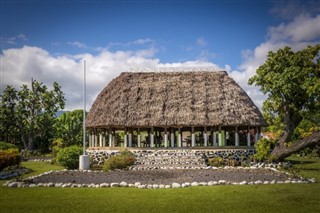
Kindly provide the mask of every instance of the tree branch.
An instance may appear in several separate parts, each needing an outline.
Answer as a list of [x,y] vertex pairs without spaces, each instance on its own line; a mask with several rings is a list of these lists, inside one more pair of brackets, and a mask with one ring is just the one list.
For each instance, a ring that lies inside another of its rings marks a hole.
[[320,142],[320,131],[316,132],[313,132],[310,136],[295,142],[291,146],[287,147],[274,147],[276,148],[272,151],[272,155],[276,161],[282,161],[287,157],[296,152],[302,149],[316,144]]

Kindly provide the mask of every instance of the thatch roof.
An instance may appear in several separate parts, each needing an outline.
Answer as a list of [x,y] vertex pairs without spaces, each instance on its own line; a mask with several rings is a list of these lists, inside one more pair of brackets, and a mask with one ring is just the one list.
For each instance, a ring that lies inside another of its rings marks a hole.
[[121,75],[111,81],[97,97],[87,117],[87,127],[94,128],[152,127],[169,127],[226,126],[262,126],[266,124],[259,110],[246,93],[225,71],[215,71],[213,72],[142,72],[138,73],[130,72],[121,73]]

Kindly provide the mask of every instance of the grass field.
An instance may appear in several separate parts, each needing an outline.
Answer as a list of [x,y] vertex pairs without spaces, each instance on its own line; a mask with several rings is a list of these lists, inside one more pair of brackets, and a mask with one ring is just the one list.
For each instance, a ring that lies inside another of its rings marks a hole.
[[[98,212],[199,212],[289,212],[320,212],[320,159],[304,159],[291,157],[290,160],[294,163],[295,171],[306,177],[316,177],[318,182],[315,184],[292,184],[229,186],[195,187],[175,189],[167,189],[147,190],[132,188],[25,188],[9,188],[1,186],[5,181],[0,181],[0,213],[13,212]],[[62,168],[43,162],[25,162],[23,165],[34,170],[29,176],[51,170],[61,169]]]

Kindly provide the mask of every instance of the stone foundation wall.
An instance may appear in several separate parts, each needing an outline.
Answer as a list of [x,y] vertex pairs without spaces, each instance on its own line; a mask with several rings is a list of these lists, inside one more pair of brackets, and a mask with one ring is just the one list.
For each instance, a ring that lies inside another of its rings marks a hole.
[[[223,150],[219,149],[215,150],[211,149],[212,150],[182,149],[162,149],[158,150],[154,149],[146,150],[148,149],[143,149],[139,150],[130,150],[137,158],[136,164],[140,166],[146,166],[150,165],[154,166],[158,165],[159,167],[174,166],[205,166],[205,159],[214,157],[217,158],[221,158],[225,161],[232,159],[238,162],[249,159],[256,151],[253,149],[225,149]],[[87,152],[90,156],[94,165],[102,165],[105,159],[108,159],[110,156],[115,155],[120,151],[118,150],[87,150]]]

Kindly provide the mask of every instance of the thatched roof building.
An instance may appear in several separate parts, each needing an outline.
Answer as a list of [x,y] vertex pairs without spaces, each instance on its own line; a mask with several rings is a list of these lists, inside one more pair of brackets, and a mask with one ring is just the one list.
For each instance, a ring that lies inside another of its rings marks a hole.
[[[110,82],[97,97],[88,115],[86,123],[90,133],[89,146],[96,147],[99,142],[101,148],[106,144],[106,135],[108,131],[109,147],[118,146],[115,138],[116,130],[124,131],[124,137],[121,141],[122,146],[141,146],[140,142],[148,146],[154,147],[158,141],[159,146],[182,147],[184,143],[194,147],[199,143],[201,147],[209,144],[223,146],[227,145],[226,131],[234,132],[233,145],[238,146],[242,144],[252,146],[253,141],[251,132],[254,130],[256,142],[260,134],[260,127],[266,124],[259,110],[246,93],[225,71],[194,71],[192,72],[125,72]],[[190,139],[184,139],[183,131],[191,132]],[[141,139],[141,130],[148,133],[145,139]],[[171,138],[168,137],[168,131],[171,131]]]
[[259,110],[243,89],[224,71],[216,71],[212,72],[164,72],[124,73],[110,82],[98,96],[93,105],[87,118],[87,128],[121,128],[132,127],[136,128],[151,127],[174,127],[223,126],[262,126],[266,124]]

